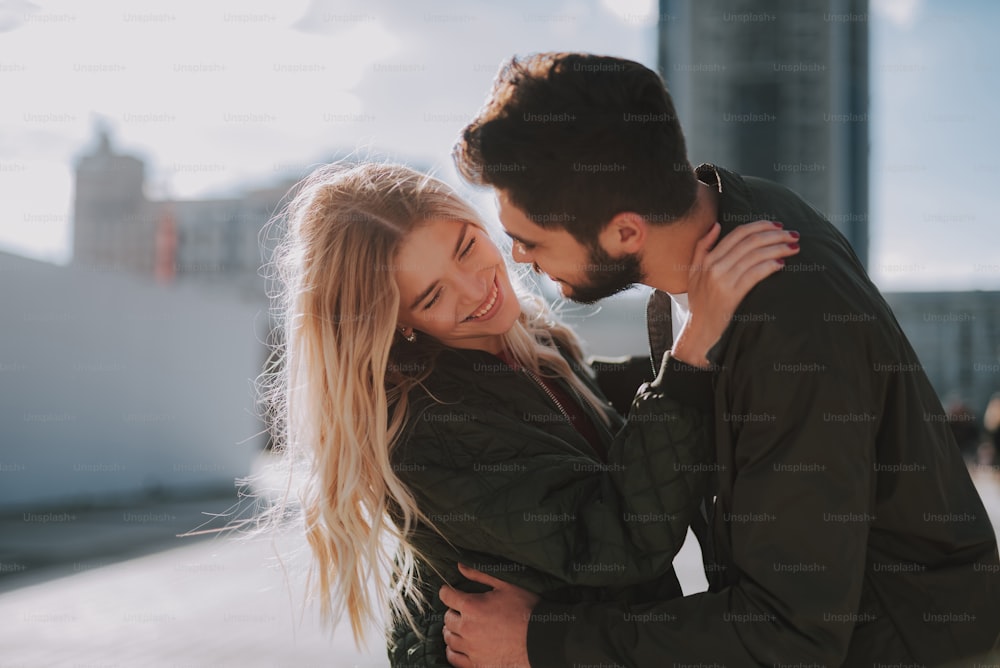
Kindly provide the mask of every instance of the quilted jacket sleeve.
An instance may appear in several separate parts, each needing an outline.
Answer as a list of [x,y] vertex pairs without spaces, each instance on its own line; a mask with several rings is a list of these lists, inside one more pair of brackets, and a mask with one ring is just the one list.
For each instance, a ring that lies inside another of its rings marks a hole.
[[425,577],[424,594],[427,604],[424,610],[418,610],[414,604],[410,603],[410,610],[416,624],[416,631],[404,619],[396,619],[390,631],[388,647],[388,657],[392,668],[450,668],[446,656],[446,648],[443,637],[444,615],[447,609],[437,596],[437,587],[442,583],[434,577]]
[[596,382],[604,396],[609,400],[617,412],[626,416],[636,392],[640,385],[651,380],[653,376],[648,355],[639,356],[610,358],[606,357],[591,357],[588,361],[590,368],[594,371]]
[[[442,408],[426,420],[437,443],[423,437],[409,453],[399,473],[416,495],[420,506],[451,543],[448,554],[427,555],[442,562],[460,559],[469,565],[547,596],[570,585],[616,588],[661,578],[685,539],[688,524],[703,495],[712,461],[707,419],[694,405],[704,406],[711,389],[710,376],[666,359],[659,378],[636,393],[628,423],[617,435],[604,465],[582,454],[524,443],[524,426],[493,430],[490,442],[483,442],[479,415]],[[390,633],[389,656],[393,668],[447,667],[442,631],[445,608],[435,593],[441,580],[425,572],[427,610],[414,614],[419,633],[397,619]],[[439,563],[445,578],[456,583],[461,579],[452,563]],[[468,439],[461,438],[467,426]]]
[[665,572],[685,540],[687,529],[702,500],[713,458],[709,441],[709,420],[697,409],[683,405],[660,390],[660,379],[639,389],[631,408],[629,422],[617,435],[604,464],[571,448],[525,443],[523,422],[496,420],[485,430],[480,416],[449,406],[431,409],[440,413],[422,416],[431,424],[434,440],[423,445],[426,456],[413,452],[414,463],[404,477],[428,518],[452,545],[466,553],[498,557],[526,567],[497,573],[500,577],[540,591],[566,585],[617,586],[646,581]]

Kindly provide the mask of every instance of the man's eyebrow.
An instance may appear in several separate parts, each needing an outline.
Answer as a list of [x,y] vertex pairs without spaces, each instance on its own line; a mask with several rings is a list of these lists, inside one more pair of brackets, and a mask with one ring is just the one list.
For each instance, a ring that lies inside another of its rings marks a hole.
[[[435,280],[429,287],[419,294],[409,308],[414,309],[428,297],[438,285],[439,281]],[[453,251],[453,258],[458,256],[459,253],[466,237],[467,230],[470,223],[466,222],[462,227],[457,242]]]
[[510,232],[505,229],[504,232],[506,235],[516,242],[518,242],[528,246],[536,246],[537,244],[522,238]]

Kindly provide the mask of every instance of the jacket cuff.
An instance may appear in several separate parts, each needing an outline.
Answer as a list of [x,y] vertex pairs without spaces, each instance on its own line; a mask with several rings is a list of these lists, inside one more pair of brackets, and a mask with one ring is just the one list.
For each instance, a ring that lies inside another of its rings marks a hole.
[[673,358],[670,350],[664,354],[659,373],[650,387],[682,405],[693,407],[706,412],[711,410],[714,405],[713,375],[718,368],[714,363],[706,369],[692,366]]
[[530,666],[534,668],[570,668],[565,650],[567,640],[572,624],[576,619],[573,605],[549,602],[542,600],[535,607],[530,616],[527,635],[527,649]]

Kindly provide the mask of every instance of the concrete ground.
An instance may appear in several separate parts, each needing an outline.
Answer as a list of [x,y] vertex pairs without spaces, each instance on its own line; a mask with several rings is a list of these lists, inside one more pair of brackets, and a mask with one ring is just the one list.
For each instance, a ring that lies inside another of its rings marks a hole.
[[[323,633],[315,607],[303,606],[303,575],[308,555],[300,538],[278,536],[270,539],[241,542],[228,538],[211,538],[113,563],[77,561],[65,554],[72,567],[4,579],[5,593],[0,594],[0,668],[133,668],[144,667],[183,668],[234,667],[259,668],[385,668],[388,664],[377,631],[368,649],[356,649],[346,624],[339,625],[331,635]],[[675,562],[686,594],[705,588],[696,541],[689,540]],[[1000,522],[1000,486],[992,472],[979,472],[975,477],[995,526]]]
[[[0,595],[0,667],[128,668],[139,667],[188,668],[229,667],[306,668],[310,667],[381,668],[389,665],[377,634],[369,651],[358,651],[343,624],[329,638],[321,629],[315,608],[303,606],[302,560],[295,540],[239,542],[230,538],[209,539],[120,562],[81,569],[75,573],[17,588]],[[276,554],[282,554],[288,572],[284,572]]]

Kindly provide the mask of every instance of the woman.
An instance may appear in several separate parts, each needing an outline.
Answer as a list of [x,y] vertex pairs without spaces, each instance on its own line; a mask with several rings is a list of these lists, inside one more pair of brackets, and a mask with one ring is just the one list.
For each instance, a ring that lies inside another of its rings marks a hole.
[[[442,182],[397,165],[365,164],[348,169],[332,166],[319,169],[300,185],[286,215],[287,235],[275,258],[283,284],[285,343],[279,401],[281,445],[308,460],[309,476],[301,498],[308,540],[314,553],[314,582],[325,617],[347,612],[356,638],[389,607],[395,621],[388,648],[393,665],[447,665],[441,632],[443,609],[435,593],[443,582],[472,591],[476,586],[459,575],[459,561],[553,598],[567,601],[614,597],[637,601],[681,595],[671,564],[702,494],[711,459],[702,416],[670,399],[657,386],[644,388],[633,404],[629,429],[608,404],[584,363],[577,340],[540,302],[514,287],[500,253],[474,210]],[[735,286],[726,297],[704,305],[705,292],[689,295],[695,321],[707,326],[680,334],[673,353],[680,359],[700,360],[723,331],[728,315],[753,284],[780,267],[780,257],[792,254],[791,237],[766,223],[743,226],[758,241],[741,247],[766,249],[748,274],[725,273]],[[718,225],[702,242],[695,264],[714,261],[736,244],[725,241],[709,253]]]

